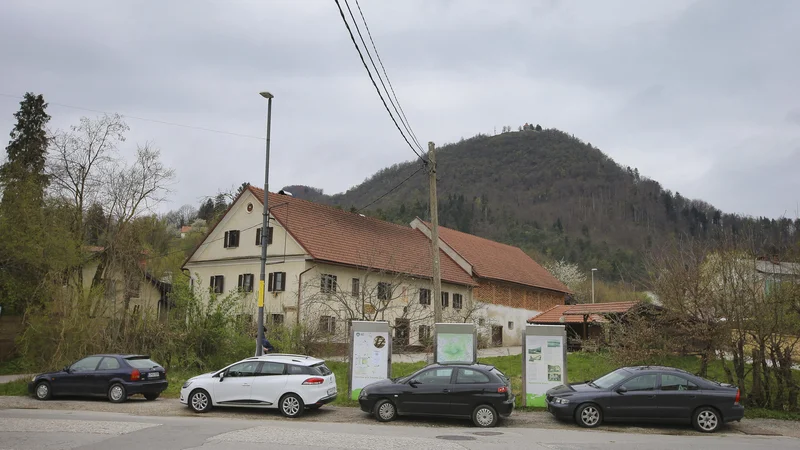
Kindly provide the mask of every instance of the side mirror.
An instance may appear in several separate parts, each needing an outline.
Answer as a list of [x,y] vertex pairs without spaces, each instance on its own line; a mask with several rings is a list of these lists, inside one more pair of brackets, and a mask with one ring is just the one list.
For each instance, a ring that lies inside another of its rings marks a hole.
[[623,394],[627,392],[627,388],[623,386],[621,386],[616,389],[616,393]]
[[413,379],[408,382],[408,383],[411,387],[416,388],[417,385],[421,383],[415,379]]
[[223,381],[225,376],[224,372],[221,372],[219,375],[219,381],[221,382]]
[[64,372],[68,373],[70,372],[70,368],[69,366],[65,366],[62,370]]

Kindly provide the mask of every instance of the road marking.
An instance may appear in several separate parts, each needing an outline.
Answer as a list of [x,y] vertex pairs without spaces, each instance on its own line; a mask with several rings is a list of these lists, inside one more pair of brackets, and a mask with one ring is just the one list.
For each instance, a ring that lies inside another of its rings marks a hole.
[[224,433],[211,438],[210,441],[238,442],[247,443],[263,443],[298,446],[309,446],[313,447],[357,449],[371,450],[375,449],[390,450],[395,449],[402,450],[415,449],[438,450],[463,450],[463,446],[430,438],[416,438],[386,435],[370,435],[351,433],[336,433],[284,427],[261,426],[242,430]]
[[99,421],[75,420],[49,419],[9,418],[0,418],[0,432],[58,432],[77,433],[111,435],[121,435],[161,425],[153,423],[129,422]]

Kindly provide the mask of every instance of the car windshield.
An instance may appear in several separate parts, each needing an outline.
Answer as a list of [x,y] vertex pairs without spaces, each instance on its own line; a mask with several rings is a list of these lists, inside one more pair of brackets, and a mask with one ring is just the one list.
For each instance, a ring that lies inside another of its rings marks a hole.
[[618,369],[609,373],[600,378],[589,383],[594,386],[601,389],[608,389],[629,376],[629,372],[624,369]]
[[333,372],[323,363],[320,363],[310,366],[310,371],[311,369],[312,374],[316,375],[325,376],[329,375]]
[[150,359],[144,358],[131,358],[126,360],[130,366],[131,365],[133,368],[142,369],[148,369],[158,367],[162,367],[157,363]]

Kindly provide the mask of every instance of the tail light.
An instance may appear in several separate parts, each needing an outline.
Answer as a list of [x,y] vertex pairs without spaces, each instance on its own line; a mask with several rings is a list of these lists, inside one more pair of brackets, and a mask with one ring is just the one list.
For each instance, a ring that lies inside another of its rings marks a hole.
[[508,391],[508,387],[506,386],[500,386],[502,387],[498,387],[497,392],[500,393],[507,393]]
[[741,390],[737,389],[737,393],[736,395],[734,404],[737,405],[741,404],[740,403],[740,391]]
[[305,380],[302,384],[305,385],[319,385],[324,383],[324,378],[316,377],[312,377],[314,378],[309,378]]
[[134,369],[131,373],[131,381],[136,381],[140,380],[141,376],[140,372],[138,369]]

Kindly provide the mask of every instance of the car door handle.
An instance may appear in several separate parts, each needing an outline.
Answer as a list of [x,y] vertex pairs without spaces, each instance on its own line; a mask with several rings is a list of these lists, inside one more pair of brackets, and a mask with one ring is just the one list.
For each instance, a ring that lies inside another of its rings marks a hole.
[[442,393],[443,392],[444,393],[448,393],[451,391],[448,389],[443,389]]
[[656,397],[655,395],[651,395],[646,398],[651,399],[657,398]]
[[250,386],[250,384],[248,383],[243,383],[242,386]]

